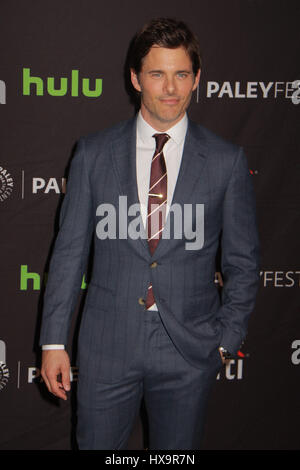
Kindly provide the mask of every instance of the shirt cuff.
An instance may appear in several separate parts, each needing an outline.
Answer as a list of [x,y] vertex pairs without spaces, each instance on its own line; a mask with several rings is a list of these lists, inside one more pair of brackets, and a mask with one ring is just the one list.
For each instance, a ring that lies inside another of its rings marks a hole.
[[42,350],[52,350],[65,349],[65,346],[60,344],[49,344],[47,345],[42,345]]

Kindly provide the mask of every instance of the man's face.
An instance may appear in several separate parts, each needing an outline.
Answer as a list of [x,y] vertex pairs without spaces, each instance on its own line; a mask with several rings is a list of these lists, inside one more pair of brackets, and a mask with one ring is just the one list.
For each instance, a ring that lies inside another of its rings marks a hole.
[[191,60],[184,47],[172,49],[157,46],[153,46],[143,60],[141,71],[138,75],[131,69],[131,80],[134,87],[137,91],[141,92],[141,111],[144,118],[152,127],[159,131],[166,131],[180,120],[183,116],[190,102],[192,91],[196,89],[198,85],[200,76],[200,69],[195,77],[193,72]]

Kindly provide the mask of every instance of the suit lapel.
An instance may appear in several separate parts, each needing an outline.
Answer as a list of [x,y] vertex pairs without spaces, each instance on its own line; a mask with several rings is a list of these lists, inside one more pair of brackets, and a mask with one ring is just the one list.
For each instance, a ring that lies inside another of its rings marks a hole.
[[[204,138],[201,133],[201,129],[196,124],[189,120],[188,128],[184,146],[181,164],[174,192],[172,204],[180,204],[183,212],[183,204],[190,203],[196,186],[200,179],[206,162],[208,151]],[[155,259],[159,257],[172,247],[173,243],[178,243],[178,240],[174,239],[169,240],[162,237],[159,242],[154,254]]]
[[[119,184],[119,194],[127,197],[127,208],[128,208],[135,204],[140,205],[139,201],[137,184],[136,163],[136,117],[126,122],[125,129],[122,131],[121,136],[112,141],[112,160],[114,169],[116,173]],[[134,240],[128,236],[128,241],[138,248],[138,251],[150,256],[146,235],[142,221],[140,227],[142,235],[138,240]]]
[[136,127],[136,120],[132,119],[126,123],[126,127],[117,138],[112,141],[112,156],[113,166],[115,170],[119,184],[120,195],[126,195],[128,199],[128,205],[138,202],[137,182],[136,175],[136,147],[135,143]]
[[207,156],[207,148],[203,139],[199,133],[199,129],[193,122],[189,121],[187,133],[184,146],[182,160],[178,177],[174,192],[172,203],[187,203],[194,191],[194,187],[199,179],[201,175]]

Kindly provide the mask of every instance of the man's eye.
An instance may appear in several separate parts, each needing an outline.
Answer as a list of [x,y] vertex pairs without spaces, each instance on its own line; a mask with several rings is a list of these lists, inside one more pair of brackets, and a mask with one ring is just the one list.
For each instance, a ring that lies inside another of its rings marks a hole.
[[189,75],[186,73],[178,73],[178,77],[181,78],[185,78]]
[[154,78],[160,78],[161,77],[161,73],[157,72],[153,73],[150,75]]

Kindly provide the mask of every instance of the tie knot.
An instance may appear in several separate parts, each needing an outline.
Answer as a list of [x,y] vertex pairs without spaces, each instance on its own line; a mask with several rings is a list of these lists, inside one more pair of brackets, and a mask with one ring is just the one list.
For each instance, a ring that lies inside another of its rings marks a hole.
[[161,152],[165,144],[170,138],[170,137],[168,134],[164,133],[157,133],[159,134],[154,134],[153,136],[156,140],[156,150],[157,152]]

